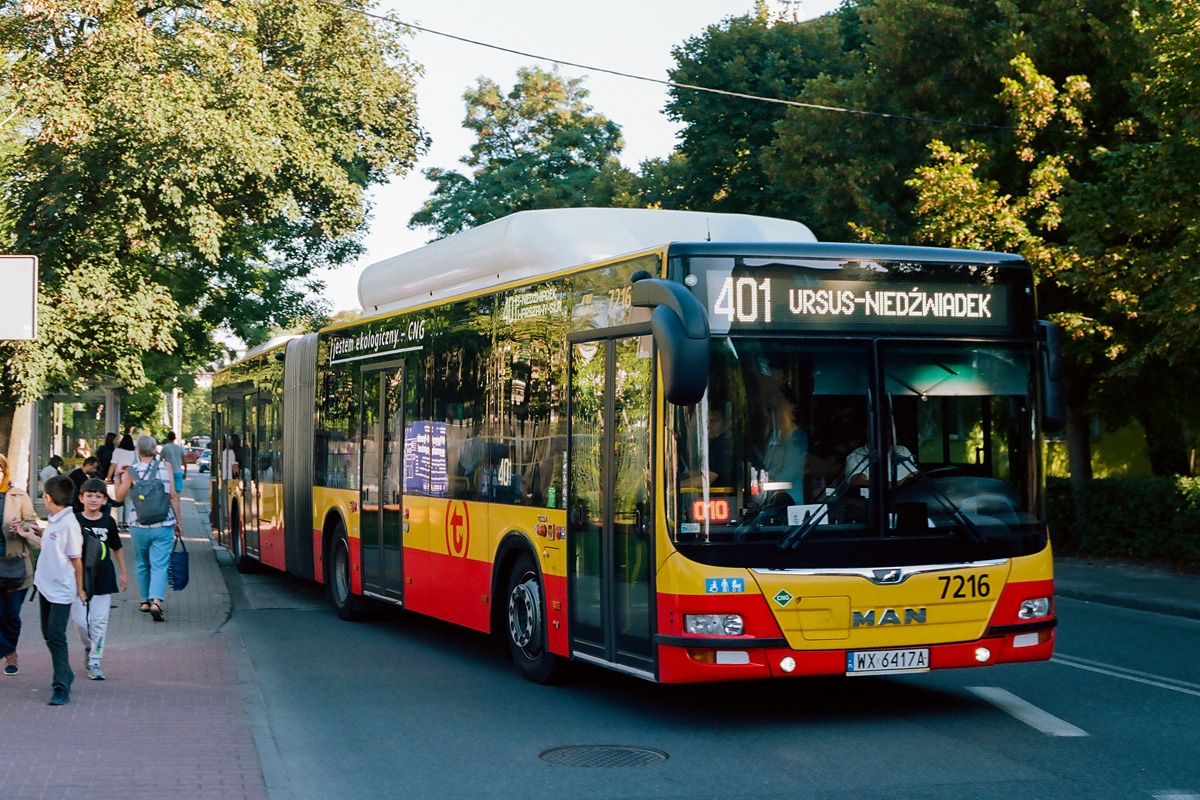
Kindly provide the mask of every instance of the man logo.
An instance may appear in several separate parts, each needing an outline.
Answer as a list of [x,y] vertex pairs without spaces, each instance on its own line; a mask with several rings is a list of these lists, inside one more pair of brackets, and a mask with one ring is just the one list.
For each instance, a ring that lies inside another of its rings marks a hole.
[[918,609],[908,608],[904,609],[904,618],[903,623],[895,610],[891,609],[884,609],[877,621],[875,609],[870,610],[865,613],[853,610],[852,627],[879,627],[889,625],[925,624],[926,620],[927,607],[922,607]]

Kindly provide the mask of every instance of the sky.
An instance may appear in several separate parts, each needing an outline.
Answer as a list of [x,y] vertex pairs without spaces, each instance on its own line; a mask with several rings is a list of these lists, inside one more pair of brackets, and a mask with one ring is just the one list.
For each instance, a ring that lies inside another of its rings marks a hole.
[[[674,66],[670,49],[727,18],[751,11],[754,0],[435,0],[384,0],[376,12],[393,11],[401,20],[459,36],[533,54],[660,79]],[[462,94],[482,76],[495,80],[505,91],[512,88],[518,67],[536,65],[549,69],[553,63],[501,52],[421,32],[406,39],[410,56],[425,69],[417,84],[418,120],[431,139],[429,150],[411,172],[371,191],[372,215],[364,256],[354,265],[319,273],[327,288],[323,295],[335,311],[359,308],[356,284],[363,267],[421,246],[433,238],[430,230],[408,230],[407,221],[429,196],[433,185],[422,177],[422,170],[435,166],[458,170],[466,169],[458,162],[468,151],[474,137],[461,126],[465,111]],[[662,113],[667,101],[666,86],[563,66],[559,69],[565,77],[582,77],[594,110],[621,126],[625,145],[620,161],[633,170],[645,159],[668,156],[676,142],[677,126]],[[806,19],[836,9],[841,0],[802,0],[799,13]]]

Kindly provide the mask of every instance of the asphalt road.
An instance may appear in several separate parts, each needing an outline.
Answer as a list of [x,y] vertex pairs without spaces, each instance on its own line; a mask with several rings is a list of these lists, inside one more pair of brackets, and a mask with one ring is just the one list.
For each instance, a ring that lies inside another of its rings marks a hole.
[[[525,682],[495,654],[486,636],[410,614],[385,611],[369,622],[341,623],[324,603],[322,589],[270,571],[242,577],[226,567],[235,614],[224,630],[231,635],[272,800],[391,797],[476,799],[759,798],[953,798],[959,800],[997,798],[1200,800],[1200,621],[1060,599],[1058,654],[1053,662],[886,678],[831,678],[700,686],[660,686],[585,666],[577,667],[567,685],[544,687]],[[633,766],[577,766],[602,755],[622,761],[663,759]],[[548,750],[578,746],[623,746],[632,750]],[[568,764],[550,762],[556,754],[580,759]]]

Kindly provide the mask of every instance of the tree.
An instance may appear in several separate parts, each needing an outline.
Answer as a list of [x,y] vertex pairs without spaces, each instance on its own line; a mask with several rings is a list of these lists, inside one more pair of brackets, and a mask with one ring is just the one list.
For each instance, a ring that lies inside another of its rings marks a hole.
[[[1017,78],[1007,80],[1001,96],[1014,110],[1013,156],[1027,165],[1026,172],[998,171],[988,164],[993,151],[973,145],[956,151],[938,144],[934,149],[935,163],[910,183],[922,194],[918,211],[926,218],[918,232],[940,242],[1020,251],[1035,265],[1041,278],[1039,295],[1070,335],[1068,366],[1069,411],[1068,442],[1074,481],[1087,477],[1090,417],[1098,413],[1113,427],[1136,419],[1145,431],[1151,464],[1156,474],[1187,473],[1194,467],[1189,456],[1200,414],[1179,399],[1200,391],[1200,291],[1198,287],[1195,184],[1200,180],[1200,143],[1194,127],[1198,71],[1191,62],[1200,10],[1194,0],[1142,4],[1133,24],[1104,40],[1127,57],[1120,72],[1134,74],[1134,80],[1113,81],[1111,68],[1099,69],[1106,83],[1088,86],[1086,94],[1104,103],[1086,102],[1080,77],[1062,92],[1024,56],[1013,60]],[[1087,135],[1064,137],[1045,130],[1058,115],[1062,127],[1072,127]]]
[[393,28],[376,25],[364,16],[322,4],[272,0],[146,3],[117,0],[81,5],[59,0],[0,4],[0,40],[9,56],[0,65],[0,76],[28,123],[25,141],[4,175],[3,198],[13,217],[9,247],[41,258],[40,341],[0,348],[0,406],[31,400],[46,390],[69,390],[108,375],[132,389],[163,382],[214,353],[213,331],[223,327],[254,345],[273,324],[286,323],[309,305],[304,296],[313,268],[354,258],[367,218],[366,187],[410,167],[425,142],[415,120],[412,67]]
[[[788,107],[672,86],[666,114],[684,125],[676,155],[687,167],[680,171],[681,161],[651,162],[643,165],[642,176],[649,199],[665,202],[674,208],[773,215],[810,222],[797,207],[805,192],[802,187],[786,186],[766,158],[777,137],[776,125],[785,118]],[[669,72],[672,82],[783,100],[799,98],[807,82],[823,74],[843,75],[852,69],[854,59],[843,53],[836,17],[826,16],[807,24],[773,24],[762,7],[755,14],[726,20],[673,49],[676,67]]]
[[433,167],[423,173],[436,184],[431,196],[408,222],[411,228],[428,227],[443,237],[522,210],[584,206],[606,206],[629,192],[634,177],[616,161],[622,146],[619,127],[586,104],[588,93],[582,86],[582,79],[565,79],[559,74],[532,67],[518,69],[515,87],[505,95],[497,83],[483,78],[463,95],[468,110],[463,124],[478,137],[461,163],[472,169],[469,174]]

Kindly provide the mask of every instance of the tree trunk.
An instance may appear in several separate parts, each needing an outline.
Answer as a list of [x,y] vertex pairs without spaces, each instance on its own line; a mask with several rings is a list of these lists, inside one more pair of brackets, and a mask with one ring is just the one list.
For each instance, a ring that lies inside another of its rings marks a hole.
[[1064,391],[1066,396],[1067,416],[1065,433],[1067,445],[1074,523],[1079,541],[1084,539],[1083,526],[1086,515],[1085,488],[1093,477],[1091,461],[1091,414],[1089,410],[1089,393],[1091,381],[1069,368],[1064,371]]
[[0,404],[0,453],[8,457],[9,444],[11,440],[11,430],[15,411],[15,407],[4,404]]
[[[34,404],[27,404],[13,409],[0,409],[0,424],[5,423],[3,433],[7,440],[7,456],[11,473],[11,482],[28,490],[36,488],[30,486],[30,468],[32,423]],[[36,497],[36,491],[30,491],[31,496]]]
[[1189,474],[1190,468],[1186,434],[1175,405],[1179,397],[1172,392],[1164,398],[1167,402],[1147,402],[1140,405],[1138,417],[1144,429],[1152,472],[1157,476],[1184,474]]

